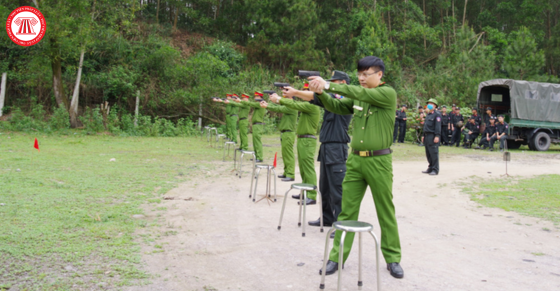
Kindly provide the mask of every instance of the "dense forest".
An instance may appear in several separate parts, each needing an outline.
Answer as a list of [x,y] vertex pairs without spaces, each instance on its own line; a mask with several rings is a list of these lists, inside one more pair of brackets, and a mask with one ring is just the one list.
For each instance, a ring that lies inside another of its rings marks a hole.
[[297,69],[318,70],[327,75],[334,69],[349,71],[355,83],[356,60],[367,55],[376,55],[385,60],[387,67],[385,81],[397,89],[399,101],[413,105],[433,97],[442,102],[467,106],[475,104],[478,82],[495,78],[508,78],[557,83],[560,79],[560,0],[388,0],[110,0],[0,0],[0,15],[4,23],[11,11],[20,6],[31,6],[39,9],[46,18],[47,30],[42,42],[30,47],[17,46],[4,32],[0,33],[0,72],[7,72],[7,90],[3,119],[32,115],[39,119],[54,115],[65,127],[65,119],[71,119],[73,127],[81,127],[101,115],[106,130],[111,117],[119,127],[117,120],[128,120],[126,126],[130,126],[138,96],[140,114],[149,121],[163,119],[174,122],[203,118],[203,122],[218,124],[223,118],[223,107],[210,102],[212,96],[224,97],[227,92],[239,93],[270,89],[272,81],[284,81],[300,84],[295,75]]

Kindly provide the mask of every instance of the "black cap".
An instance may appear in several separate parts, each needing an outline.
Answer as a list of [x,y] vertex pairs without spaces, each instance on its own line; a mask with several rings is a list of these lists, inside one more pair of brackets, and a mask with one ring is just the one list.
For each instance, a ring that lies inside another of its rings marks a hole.
[[326,81],[341,80],[345,80],[347,84],[350,84],[350,78],[348,74],[342,71],[340,71],[336,70],[332,72],[332,74],[331,78]]
[[486,110],[492,110],[492,108],[491,107],[487,107]]
[[496,117],[502,117],[503,119],[504,115],[501,114]]
[[418,109],[423,109],[423,106],[419,106]]
[[473,107],[471,110],[478,111],[476,110],[478,109]]
[[442,107],[443,108],[447,108],[444,104]]

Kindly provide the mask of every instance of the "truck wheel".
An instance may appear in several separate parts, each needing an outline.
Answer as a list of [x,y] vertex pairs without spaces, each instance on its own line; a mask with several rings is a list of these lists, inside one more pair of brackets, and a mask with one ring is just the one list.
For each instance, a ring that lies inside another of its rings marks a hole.
[[551,142],[550,136],[547,133],[543,132],[538,132],[533,138],[533,146],[534,150],[539,151],[546,151],[549,149]]
[[513,140],[507,140],[507,148],[510,149],[519,149],[521,145],[521,143]]

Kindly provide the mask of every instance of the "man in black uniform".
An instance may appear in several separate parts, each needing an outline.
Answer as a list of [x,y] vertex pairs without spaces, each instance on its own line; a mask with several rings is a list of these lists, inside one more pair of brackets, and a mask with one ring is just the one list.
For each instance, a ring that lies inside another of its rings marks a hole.
[[461,128],[464,121],[464,119],[460,112],[460,107],[456,107],[455,112],[455,113],[451,118],[451,125],[452,131],[451,146],[456,143],[456,147],[459,147],[461,138]]
[[472,108],[472,114],[471,118],[473,118],[474,119],[476,124],[480,126],[482,121],[482,120],[481,116],[479,116],[476,108]]
[[504,120],[504,116],[502,115],[498,115],[498,122],[496,125],[496,135],[493,136],[490,141],[490,147],[493,151],[493,146],[495,141],[498,140],[500,141],[500,145],[499,147],[500,151],[503,151],[505,147],[505,143],[507,138],[508,125]]
[[486,126],[488,126],[490,123],[491,118],[493,117],[492,113],[492,109],[491,107],[487,107],[486,109],[486,113],[483,118],[483,121]]
[[424,134],[422,140],[425,146],[425,150],[427,159],[429,163],[428,169],[421,172],[431,175],[438,175],[439,171],[439,144],[441,133],[441,124],[442,120],[441,116],[439,112],[434,109],[437,107],[437,102],[434,98],[427,101],[428,105],[429,113],[426,117],[423,130]]
[[475,148],[479,150],[481,145],[483,150],[484,149],[488,148],[492,151],[493,150],[490,146],[490,142],[491,140],[496,134],[495,117],[490,117],[489,120],[490,124],[486,126],[485,130],[481,139],[479,143],[479,147]]
[[397,143],[397,134],[398,136],[398,142],[400,143],[404,143],[404,140],[406,132],[406,123],[407,117],[406,113],[407,105],[403,104],[401,109],[396,111],[396,116],[394,130],[393,139],[393,143]]
[[[336,114],[324,109],[323,121],[321,126],[319,140],[321,143],[317,160],[320,162],[320,167],[319,188],[322,200],[323,222],[324,226],[330,226],[336,222],[341,211],[342,191],[342,183],[346,174],[346,161],[348,157],[348,144],[351,140],[348,134],[348,129],[353,115],[342,115]],[[296,90],[291,87],[285,87],[283,93],[284,97],[299,97],[317,106],[324,108],[322,103],[315,93],[309,91],[305,92]],[[328,80],[333,84],[350,84],[350,77],[344,72],[334,70],[332,77]],[[314,220],[307,223],[312,226],[320,226],[320,219]],[[328,93],[333,99],[343,99],[344,96]],[[299,200],[299,194],[291,196]],[[334,238],[334,231],[330,238]]]
[[442,111],[441,115],[442,119],[441,140],[441,144],[444,145],[448,145],[449,143],[449,134],[450,120],[450,116],[447,112],[447,108],[444,104],[444,106],[442,106]]
[[476,139],[479,135],[480,131],[480,126],[476,121],[475,117],[471,116],[468,121],[468,122],[465,127],[464,133],[464,137],[463,146],[466,149],[472,147],[472,144]]

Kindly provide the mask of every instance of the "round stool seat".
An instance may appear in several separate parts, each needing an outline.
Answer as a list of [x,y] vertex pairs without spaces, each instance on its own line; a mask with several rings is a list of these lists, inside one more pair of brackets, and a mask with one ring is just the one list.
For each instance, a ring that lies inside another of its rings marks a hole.
[[234,144],[236,143],[232,141],[229,141],[225,142],[225,144]]
[[207,126],[204,126],[205,129],[209,129],[211,127]]
[[275,168],[271,165],[265,164],[256,164],[255,167],[258,168],[262,169],[266,169]]
[[373,230],[373,225],[370,224],[365,222],[357,221],[352,221],[348,220],[350,221],[338,221],[333,224],[333,228],[344,231],[349,232],[369,232]]
[[212,130],[213,130],[217,129],[214,127],[209,128]]
[[317,187],[315,185],[303,183],[296,183],[291,185],[291,189],[303,190],[310,191],[316,190]]
[[241,153],[244,154],[254,154],[254,151],[251,151],[241,150]]
[[218,134],[219,137],[227,136],[225,134]]

